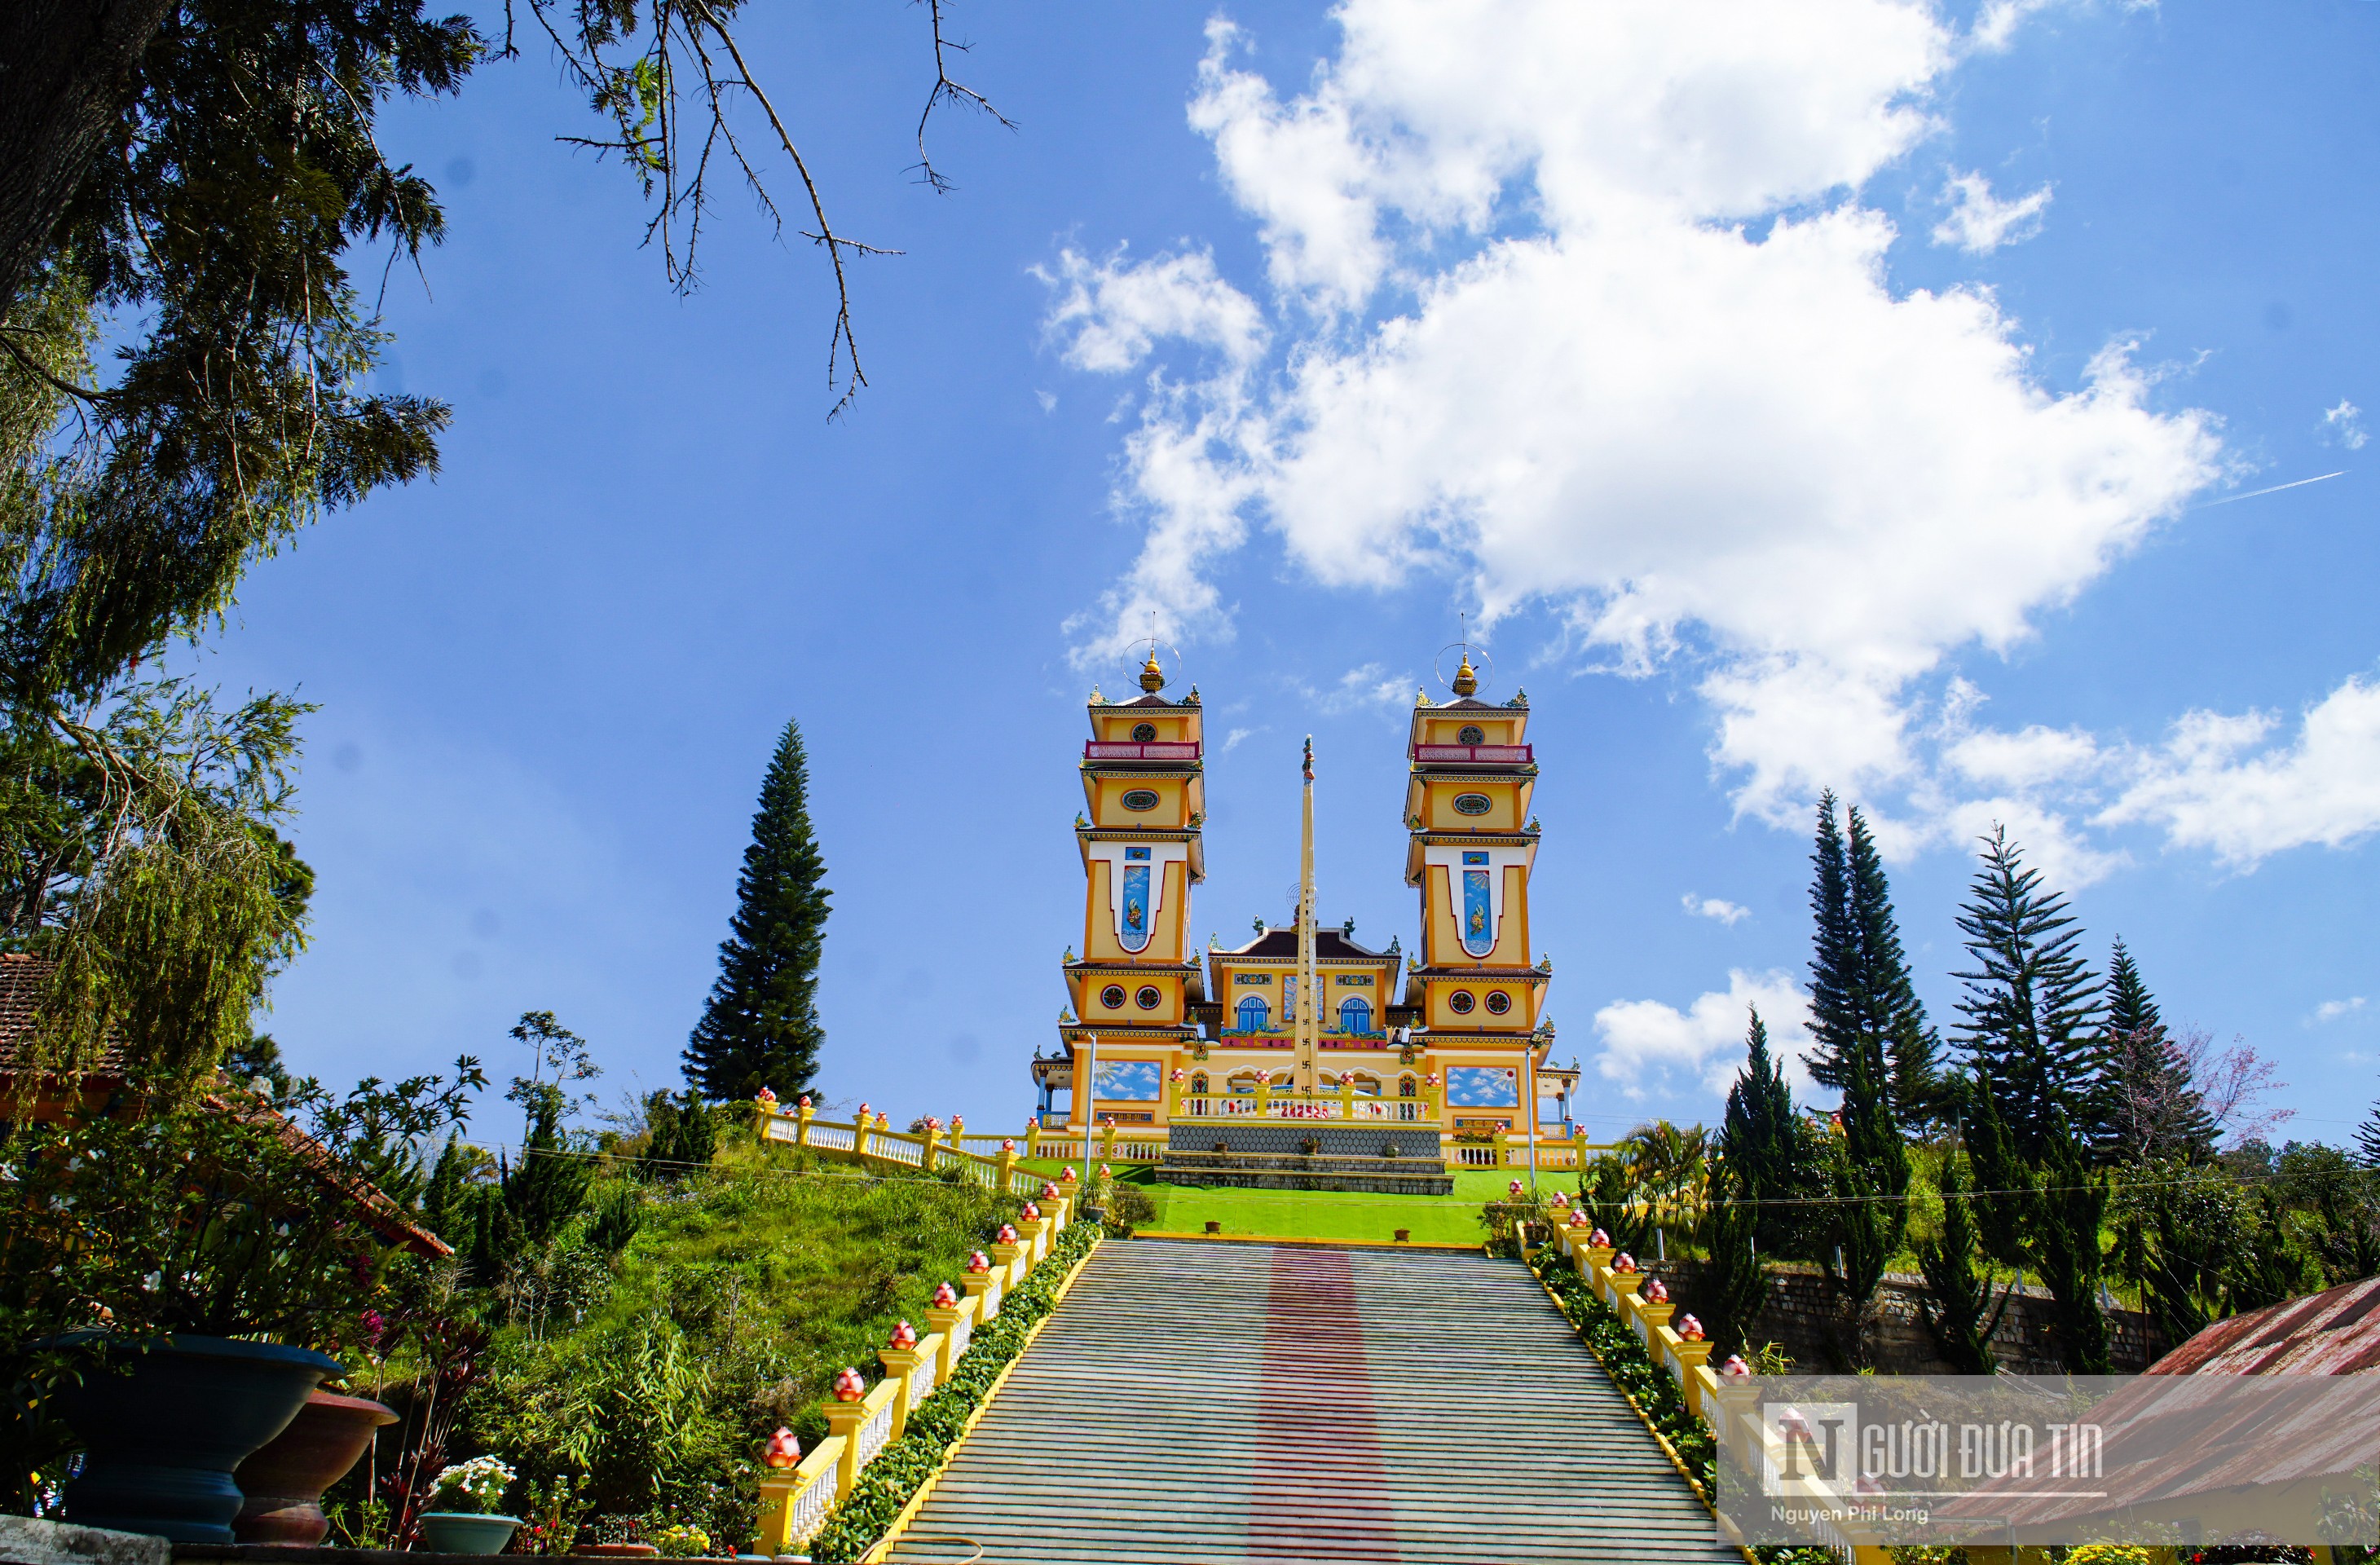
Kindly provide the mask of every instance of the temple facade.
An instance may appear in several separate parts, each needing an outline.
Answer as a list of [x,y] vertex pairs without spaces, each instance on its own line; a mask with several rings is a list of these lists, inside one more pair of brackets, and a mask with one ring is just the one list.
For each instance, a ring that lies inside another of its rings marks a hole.
[[1503,1146],[1526,1136],[1569,1140],[1578,1070],[1550,1062],[1554,1029],[1545,1012],[1551,962],[1530,952],[1529,894],[1540,828],[1530,808],[1536,774],[1525,694],[1497,705],[1477,698],[1477,680],[1466,655],[1446,703],[1418,692],[1409,731],[1404,880],[1419,892],[1416,948],[1374,950],[1315,916],[1311,876],[1311,764],[1307,778],[1307,853],[1297,915],[1288,926],[1262,926],[1238,948],[1190,947],[1192,890],[1204,879],[1203,722],[1196,688],[1174,701],[1152,653],[1136,698],[1117,703],[1093,692],[1080,770],[1086,803],[1075,824],[1087,884],[1080,947],[1066,951],[1058,1054],[1033,1061],[1040,1122],[1053,1129],[1184,1127],[1292,1119],[1410,1128],[1428,1138]]

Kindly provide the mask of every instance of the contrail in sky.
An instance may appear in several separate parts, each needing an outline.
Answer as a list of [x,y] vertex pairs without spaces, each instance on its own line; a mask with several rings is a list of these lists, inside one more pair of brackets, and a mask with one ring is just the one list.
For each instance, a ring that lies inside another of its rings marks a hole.
[[2227,497],[2192,507],[2192,510],[2205,509],[2273,493],[2345,475],[2343,470],[2334,472]]

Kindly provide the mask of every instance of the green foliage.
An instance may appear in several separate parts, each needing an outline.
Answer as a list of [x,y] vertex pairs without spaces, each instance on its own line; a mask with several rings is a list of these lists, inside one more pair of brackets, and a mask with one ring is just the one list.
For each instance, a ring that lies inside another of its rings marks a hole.
[[[12,943],[48,954],[56,964],[28,1045],[34,1061],[53,1070],[86,1069],[110,1045],[158,1086],[200,1084],[222,1058],[251,1038],[250,1018],[270,977],[301,948],[313,875],[275,831],[291,810],[297,718],[310,708],[269,695],[221,712],[211,696],[169,680],[123,689],[102,714],[70,717],[0,708],[9,744],[52,757],[50,771],[21,773],[0,828],[11,833],[0,858],[14,868],[19,921],[8,930]],[[43,814],[37,807],[42,790],[55,783],[71,795],[95,790],[96,807]],[[55,835],[71,826],[70,845]]]
[[2278,1256],[2264,1253],[2265,1221],[2259,1200],[2216,1166],[2169,1161],[2144,1165],[2127,1172],[2117,1185],[2112,1211],[2118,1234],[2116,1266],[2142,1292],[2143,1306],[2168,1341],[2178,1344],[2220,1317],[2294,1292],[2289,1280],[2308,1269],[2303,1257],[2286,1245]]
[[[1995,1097],[1997,1110],[2019,1158],[2038,1165],[2057,1141],[2076,1131],[2096,1145],[2106,1113],[2104,1045],[2099,1030],[2101,986],[2075,950],[2082,932],[2059,895],[2043,891],[2040,871],[2024,866],[2019,847],[1996,827],[1957,920],[1974,966],[1956,975],[1965,986],[1961,1038],[1974,1074]],[[2056,1128],[2061,1117],[2070,1131]]]
[[1749,1346],[1754,1325],[1767,1299],[1767,1274],[1756,1249],[1756,1231],[1760,1209],[1748,1199],[1743,1175],[1735,1165],[1722,1159],[1709,1164],[1701,1238],[1710,1264],[1704,1282],[1709,1293],[1702,1308],[1707,1338],[1721,1355],[1744,1352]]
[[675,1098],[664,1090],[650,1094],[642,1104],[648,1128],[648,1144],[638,1159],[638,1171],[647,1177],[669,1180],[710,1167],[719,1144],[717,1111],[691,1088]]
[[2201,1160],[2213,1156],[2218,1132],[2192,1079],[2189,1061],[2168,1032],[2133,957],[2120,938],[2113,945],[2107,989],[2107,1006],[2104,1027],[2107,1074],[2108,1117],[2106,1151],[2112,1157],[2137,1164],[2176,1159]]
[[1731,1087],[1715,1153],[1730,1171],[1732,1198],[1754,1204],[1752,1243],[1758,1252],[1779,1258],[1803,1254],[1815,1248],[1814,1207],[1798,1205],[1823,1192],[1825,1151],[1794,1108],[1781,1064],[1770,1051],[1766,1025],[1755,1008],[1749,1017],[1746,1063]]
[[909,1413],[903,1438],[886,1448],[863,1472],[854,1489],[810,1546],[811,1557],[824,1564],[859,1559],[882,1535],[929,1477],[942,1464],[964,1427],[1005,1367],[1021,1353],[1034,1326],[1054,1307],[1055,1292],[1099,1236],[1100,1225],[1077,1221],[1057,1235],[1049,1256],[1022,1284],[1004,1297],[999,1316],[975,1331],[950,1380]]
[[[402,1126],[427,1135],[461,1115],[462,1091],[434,1076],[387,1086],[370,1081],[338,1100],[310,1081],[298,1085],[283,1107],[315,1133],[310,1143],[245,1091],[223,1088],[212,1103],[127,1086],[114,1100],[78,1117],[18,1125],[0,1134],[0,1377],[16,1416],[0,1422],[0,1456],[14,1482],[63,1451],[63,1434],[41,1411],[53,1387],[154,1332],[258,1337],[337,1353],[368,1337],[367,1313],[382,1299],[386,1242],[365,1222],[347,1189],[375,1170],[402,1188],[408,1172],[390,1137]],[[77,1350],[57,1345],[60,1335],[96,1327],[104,1332]]]
[[787,1100],[810,1086],[824,1033],[817,1013],[816,989],[831,893],[821,883],[826,869],[808,813],[806,758],[797,724],[787,722],[766,775],[737,886],[738,902],[728,940],[720,947],[720,974],[682,1059],[688,1084],[714,1100],[750,1099],[765,1086]]
[[1715,1449],[1710,1428],[1688,1411],[1674,1378],[1654,1360],[1635,1334],[1560,1256],[1550,1250],[1539,1253],[1534,1268],[1614,1382],[1668,1442],[1707,1495],[1713,1492]]
[[1944,1151],[1936,1180],[1943,1205],[1939,1233],[1918,1241],[1915,1251],[1928,1291],[1919,1301],[1920,1315],[1946,1360],[1961,1374],[1989,1375],[1997,1366],[1990,1342],[2015,1289],[2004,1290],[1997,1304],[1992,1304],[1990,1267],[1979,1252],[1978,1235],[1955,1151]]
[[2031,1250],[2034,1269],[2053,1296],[2052,1327],[2055,1343],[2070,1374],[2104,1376],[2113,1372],[2109,1358],[2109,1328],[2100,1293],[2104,1268],[2103,1233],[2112,1197],[2107,1175],[2087,1166],[2080,1138],[2070,1132],[2060,1112],[2056,1115],[2035,1198]]

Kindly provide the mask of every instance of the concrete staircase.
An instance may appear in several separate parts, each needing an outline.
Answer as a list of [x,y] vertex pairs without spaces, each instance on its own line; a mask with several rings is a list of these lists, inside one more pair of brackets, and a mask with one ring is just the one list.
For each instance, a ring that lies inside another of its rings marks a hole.
[[1250,1560],[1439,1561],[1742,1561],[1715,1542],[1711,1518],[1525,1268],[1465,1254],[1129,1240],[1103,1244],[965,1444],[891,1558],[910,1562],[985,1560],[1168,1565]]

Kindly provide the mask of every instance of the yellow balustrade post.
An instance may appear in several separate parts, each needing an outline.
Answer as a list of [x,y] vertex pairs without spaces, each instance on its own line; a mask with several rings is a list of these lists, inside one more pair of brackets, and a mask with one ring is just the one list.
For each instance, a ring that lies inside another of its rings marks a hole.
[[908,1377],[926,1357],[926,1350],[922,1342],[917,1349],[880,1349],[878,1355],[884,1368],[888,1383],[897,1383],[901,1389],[892,1400],[893,1416],[892,1438],[898,1440],[905,1431],[906,1419],[909,1409],[907,1392]]
[[1018,1259],[1028,1253],[1028,1244],[997,1244],[988,1246],[988,1252],[993,1260],[995,1268],[1002,1277],[1003,1292],[1022,1280],[1023,1273],[1017,1266]]
[[985,1322],[998,1316],[999,1295],[992,1291],[1002,1273],[995,1271],[969,1272],[962,1277],[962,1286],[967,1297],[967,1302],[976,1308],[978,1324]]
[[929,1121],[924,1130],[921,1147],[919,1167],[921,1171],[930,1171],[934,1168],[942,1133],[939,1125]]
[[755,1136],[765,1146],[768,1141],[771,1125],[778,1111],[778,1105],[774,1099],[756,1098],[752,1105],[753,1114],[752,1126]]
[[1111,1160],[1113,1157],[1113,1146],[1118,1128],[1111,1120],[1101,1127],[1100,1156],[1103,1160]]
[[1658,1355],[1660,1334],[1673,1316],[1676,1307],[1673,1302],[1664,1301],[1657,1302],[1641,1298],[1637,1302],[1637,1313],[1642,1324],[1641,1333],[1648,1349]]
[[765,1558],[792,1552],[792,1499],[800,1481],[793,1469],[771,1472],[760,1480],[757,1534],[754,1551]]
[[1026,1140],[1026,1156],[1029,1159],[1038,1159],[1042,1128],[1038,1113],[1028,1123]]
[[1712,1346],[1707,1341],[1681,1341],[1670,1352],[1677,1366],[1679,1379],[1689,1412],[1709,1423],[1708,1404],[1702,1398],[1701,1381],[1713,1377],[1706,1366]]
[[950,1125],[950,1146],[954,1152],[963,1150],[964,1117],[954,1113],[952,1118]]
[[859,1470],[859,1431],[873,1411],[872,1397],[866,1400],[847,1402],[832,1401],[822,1405],[831,1434],[843,1441],[835,1481],[838,1502],[848,1498],[853,1491]]
[[1004,1144],[996,1155],[996,1188],[1000,1194],[1008,1194],[1012,1189],[1017,1154],[1013,1144]]
[[1268,1117],[1270,1094],[1270,1086],[1269,1077],[1258,1081],[1256,1091],[1257,1117]]
[[1608,1275],[1613,1296],[1610,1302],[1625,1321],[1633,1328],[1642,1303],[1637,1294],[1645,1280],[1642,1271],[1626,1273],[1612,1272]]
[[810,1145],[810,1126],[816,1111],[814,1107],[806,1095],[797,1104],[795,1146],[806,1149]]
[[1615,1247],[1586,1245],[1577,1252],[1576,1258],[1581,1275],[1585,1278],[1596,1294],[1609,1302],[1609,1291],[1606,1281],[1609,1263],[1617,1253]]
[[1342,1120],[1352,1122],[1354,1116],[1354,1093],[1352,1078],[1342,1070],[1340,1080],[1340,1094],[1342,1109]]
[[1045,1209],[1050,1215],[1054,1227],[1053,1231],[1062,1231],[1073,1220],[1074,1196],[1062,1194],[1043,1203]]

